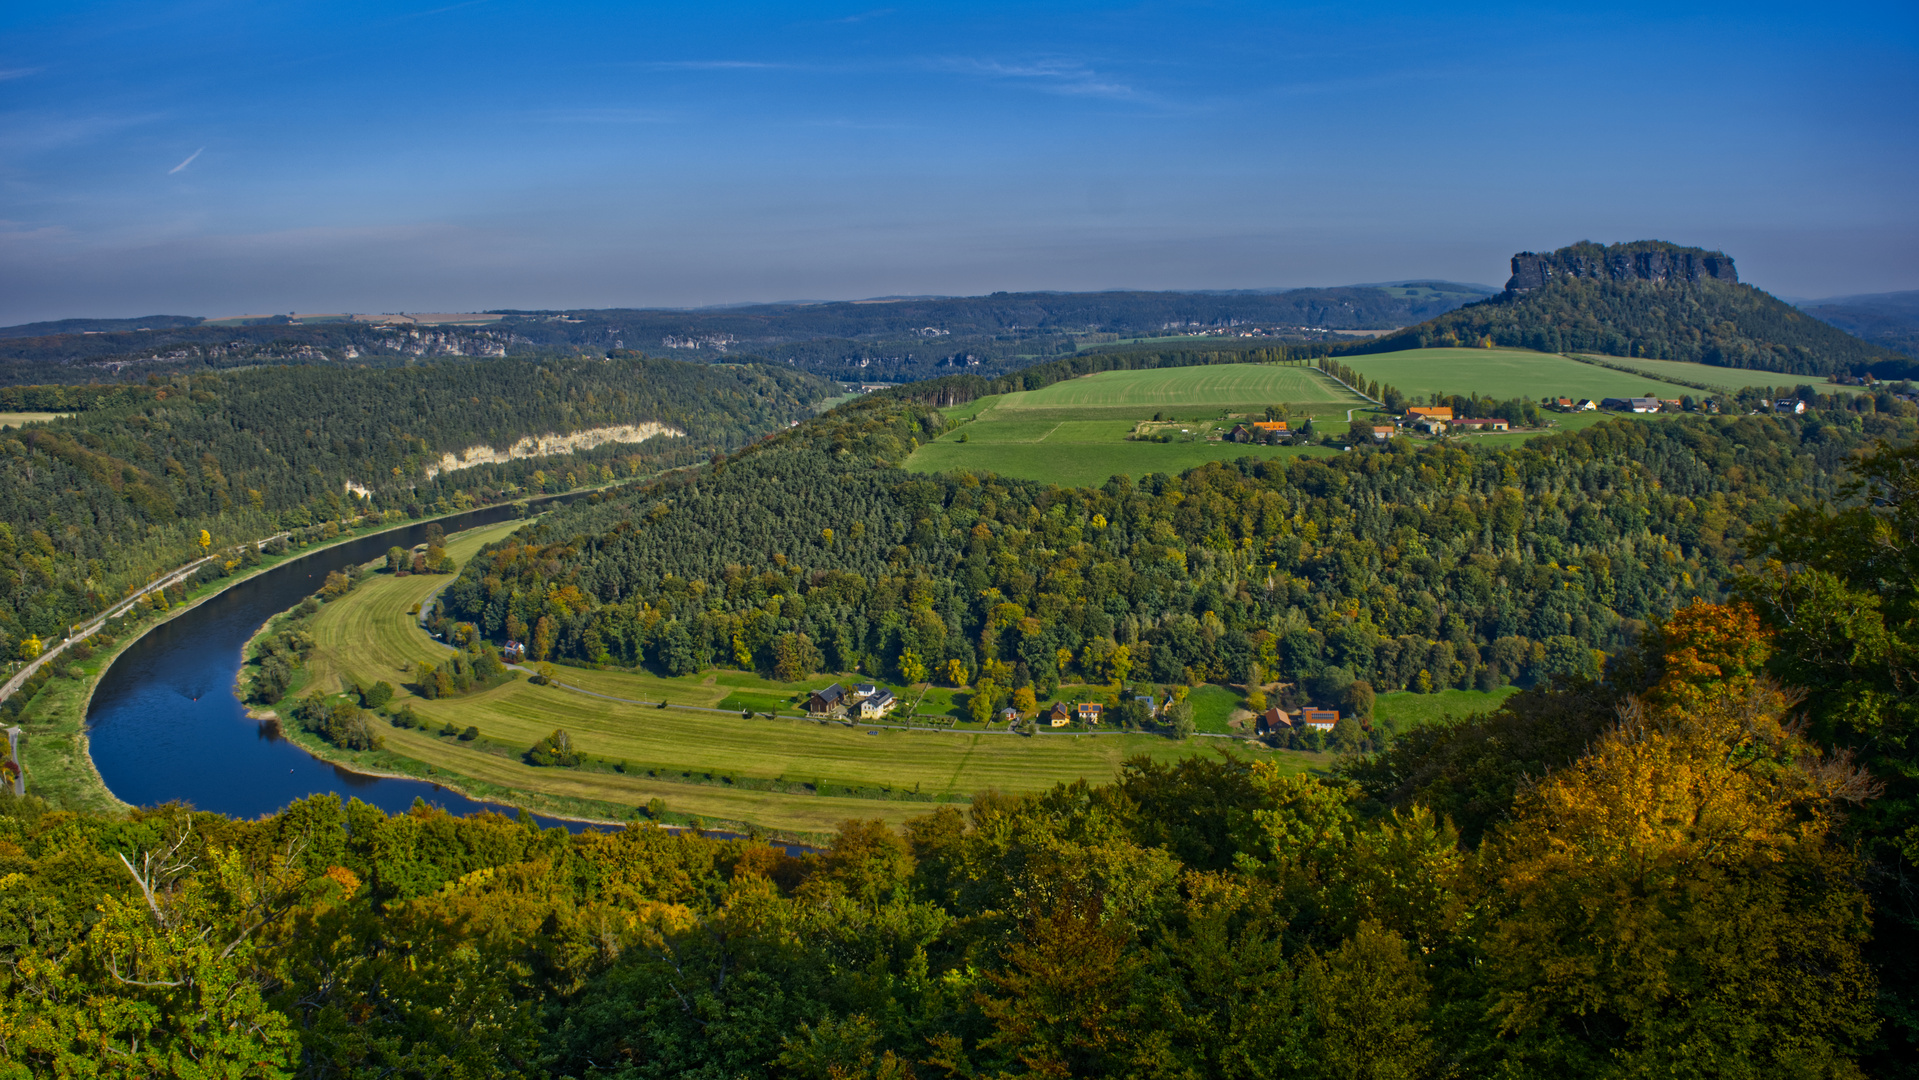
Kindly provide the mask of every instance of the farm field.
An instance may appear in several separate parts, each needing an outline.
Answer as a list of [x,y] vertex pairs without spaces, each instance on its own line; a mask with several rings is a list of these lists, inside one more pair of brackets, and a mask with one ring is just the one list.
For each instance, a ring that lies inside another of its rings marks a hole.
[[1507,686],[1491,692],[1468,690],[1448,689],[1429,694],[1401,691],[1382,694],[1375,699],[1374,719],[1388,721],[1402,731],[1450,717],[1460,718],[1492,711],[1518,691],[1517,687]]
[[1634,368],[1656,378],[1670,378],[1713,385],[1729,393],[1748,386],[1797,386],[1807,383],[1813,384],[1823,393],[1861,393],[1866,388],[1831,383],[1815,376],[1795,375],[1779,372],[1698,364],[1688,362],[1594,355],[1592,359],[1613,366]]
[[1370,380],[1394,386],[1407,395],[1476,393],[1501,399],[1559,396],[1594,399],[1635,396],[1651,391],[1660,397],[1700,396],[1700,390],[1666,382],[1649,372],[1645,378],[1549,354],[1521,350],[1452,348],[1415,350],[1348,357],[1342,360]]
[[[1310,415],[1317,425],[1343,430],[1349,409],[1370,416],[1370,404],[1314,369],[1299,366],[1234,364],[1184,368],[1105,372],[1060,383],[1043,389],[989,397],[944,412],[950,420],[965,421],[914,453],[905,466],[912,472],[936,472],[965,469],[1073,486],[1097,486],[1116,474],[1178,473],[1211,461],[1337,452],[1325,447],[1272,447],[1207,440],[1208,435],[1229,430],[1240,418],[1262,418],[1267,405],[1286,403],[1294,425]],[[1144,421],[1175,438],[1173,442],[1130,441],[1125,437]]]
[[[413,663],[444,659],[449,649],[429,637],[409,611],[452,578],[376,576],[324,607],[309,624],[316,641],[306,689],[334,691],[383,678],[397,687],[392,709],[409,706],[435,726],[478,727],[481,739],[466,742],[420,730],[380,727],[388,768],[396,758],[432,768],[435,779],[469,778],[477,789],[510,801],[513,793],[529,793],[573,804],[632,809],[659,797],[673,812],[806,834],[825,833],[850,816],[898,822],[931,811],[931,802],[755,790],[737,786],[735,781],[780,781],[963,798],[988,790],[1032,792],[1073,780],[1108,781],[1126,758],[1143,754],[1160,761],[1219,750],[1217,740],[1175,741],[1154,735],[1076,735],[1048,732],[1032,737],[978,730],[907,730],[700,711],[734,695],[782,701],[803,685],[825,684],[831,675],[788,686],[739,672],[708,672],[680,679],[621,671],[560,668],[557,687],[536,685],[523,678],[469,696],[427,701],[404,688]],[[519,753],[557,728],[566,730],[583,753],[627,764],[625,772],[533,767]],[[524,522],[513,522],[451,537],[448,554],[460,561]],[[1324,764],[1316,755],[1280,753],[1273,757],[1291,772]],[[663,779],[684,774],[706,782]],[[663,700],[673,707],[636,703]]]
[[0,412],[0,427],[19,426],[26,423],[45,422],[72,415],[71,413],[53,412]]

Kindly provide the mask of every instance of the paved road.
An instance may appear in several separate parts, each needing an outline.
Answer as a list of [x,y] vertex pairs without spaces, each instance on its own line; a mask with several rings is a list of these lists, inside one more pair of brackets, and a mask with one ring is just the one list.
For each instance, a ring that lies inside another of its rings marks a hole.
[[[0,702],[9,697],[42,666],[49,662],[74,643],[83,640],[99,630],[105,622],[126,612],[142,597],[181,581],[215,558],[222,558],[246,544],[193,561],[155,580],[69,633],[67,637],[45,648],[41,654],[0,685]],[[284,532],[252,543],[257,549],[276,538],[291,535]]]

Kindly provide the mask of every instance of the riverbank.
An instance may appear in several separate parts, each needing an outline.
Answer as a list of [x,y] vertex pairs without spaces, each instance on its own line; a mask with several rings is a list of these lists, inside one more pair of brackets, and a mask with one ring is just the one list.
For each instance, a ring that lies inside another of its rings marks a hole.
[[[285,565],[355,541],[486,510],[479,506],[427,517],[360,527],[342,527],[337,536],[278,554],[263,554],[259,563],[231,575],[192,586],[181,599],[156,612],[122,615],[118,626],[107,620],[113,642],[86,658],[65,664],[76,676],[49,678],[13,722],[23,729],[21,757],[25,768],[28,792],[61,809],[101,812],[124,810],[129,806],[110,790],[92,758],[86,718],[97,688],[116,660],[143,637],[232,588]],[[531,500],[516,500],[494,506],[527,506]],[[582,489],[576,494],[586,494],[595,489]]]

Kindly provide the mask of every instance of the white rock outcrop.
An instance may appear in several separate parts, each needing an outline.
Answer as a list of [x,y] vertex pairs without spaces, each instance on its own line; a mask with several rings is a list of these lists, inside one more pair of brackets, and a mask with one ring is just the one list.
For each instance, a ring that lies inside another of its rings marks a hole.
[[684,437],[684,432],[656,422],[647,422],[633,425],[618,425],[584,430],[565,435],[526,436],[503,452],[483,444],[470,447],[458,454],[446,453],[437,463],[426,467],[425,477],[429,479],[442,473],[488,464],[494,464],[525,458],[566,454],[611,443],[638,443],[654,437]]

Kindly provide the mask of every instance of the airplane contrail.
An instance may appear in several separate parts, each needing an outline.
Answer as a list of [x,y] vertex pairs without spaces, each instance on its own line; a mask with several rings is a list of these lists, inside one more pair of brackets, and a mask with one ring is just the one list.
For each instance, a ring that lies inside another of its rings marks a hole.
[[168,175],[176,174],[183,170],[197,158],[206,149],[202,147],[195,151],[179,164],[169,170]]

